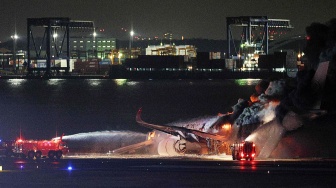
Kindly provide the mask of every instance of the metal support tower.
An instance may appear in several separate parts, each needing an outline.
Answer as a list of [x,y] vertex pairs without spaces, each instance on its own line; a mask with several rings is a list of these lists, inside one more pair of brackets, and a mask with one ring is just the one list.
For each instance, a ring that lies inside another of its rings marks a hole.
[[291,25],[289,20],[283,19],[268,19],[267,16],[242,16],[240,17],[228,17],[226,18],[227,30],[227,50],[228,48],[227,57],[228,59],[231,55],[231,39],[234,44],[234,42],[231,30],[231,25],[238,26],[240,26],[244,28],[245,40],[249,43],[251,43],[252,35],[252,27],[264,27],[264,44],[265,48],[264,50],[267,55],[268,53],[268,47],[269,35],[268,33],[269,27],[283,28],[287,29],[291,29],[293,28]]
[[[60,70],[65,70],[66,73],[68,73],[70,68],[70,29],[87,29],[94,30],[94,23],[91,21],[71,21],[70,18],[62,17],[55,17],[53,18],[27,18],[27,58],[28,60],[27,65],[28,71],[28,75],[34,75],[33,72],[36,71],[40,71],[44,72],[44,77],[50,77],[53,70],[59,71]],[[64,35],[62,40],[61,49],[58,50],[57,45],[55,45],[56,54],[57,58],[66,59],[67,63],[67,67],[58,67],[52,66],[52,58],[51,52],[52,46],[51,41],[55,30],[64,30]],[[36,43],[37,41],[35,40],[32,29],[34,27],[44,27],[44,35],[41,43],[37,48]],[[31,64],[32,57],[31,50],[35,50],[35,60],[45,60],[46,64],[46,67],[32,67]],[[66,49],[64,54],[62,48],[65,42]],[[45,49],[45,54],[43,57],[40,53]]]

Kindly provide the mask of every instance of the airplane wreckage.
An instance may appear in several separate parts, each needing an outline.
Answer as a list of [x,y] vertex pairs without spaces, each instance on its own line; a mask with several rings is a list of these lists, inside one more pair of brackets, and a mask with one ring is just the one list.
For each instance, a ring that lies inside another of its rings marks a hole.
[[[257,92],[251,96],[249,100],[239,99],[237,104],[233,106],[233,112],[204,119],[204,118],[197,119],[192,122],[177,123],[168,125],[159,125],[148,123],[142,120],[141,115],[143,110],[140,108],[136,115],[136,122],[140,125],[155,130],[149,133],[146,141],[112,150],[114,154],[118,154],[129,153],[143,147],[152,148],[150,153],[168,156],[188,154],[225,154],[230,155],[232,145],[245,141],[255,143],[256,147],[256,157],[261,158],[287,158],[310,157],[329,157],[336,156],[336,150],[332,147],[328,147],[328,143],[335,143],[336,126],[335,109],[330,109],[329,103],[335,104],[335,99],[325,99],[325,87],[331,87],[330,82],[327,78],[328,72],[329,62],[324,62],[319,64],[318,70],[305,73],[291,85],[287,80],[279,80],[269,81],[261,80],[255,88]],[[324,110],[322,106],[327,106]],[[331,90],[335,93],[335,89]]]
[[72,151],[97,153],[120,154],[143,154],[171,156],[189,154],[225,154],[230,155],[234,146],[242,142],[255,143],[255,158],[336,158],[336,136],[336,34],[336,19],[333,19],[328,27],[323,24],[313,23],[306,28],[307,38],[305,50],[305,55],[308,60],[308,65],[306,69],[298,71],[296,77],[277,80],[261,80],[255,87],[255,93],[251,95],[249,99],[239,99],[237,104],[232,106],[232,112],[171,123],[166,125],[158,125],[144,121],[141,116],[146,109],[139,109],[136,115],[136,122],[140,125],[152,130],[148,135],[142,133],[110,131],[106,132],[87,133],[65,136],[64,139]]

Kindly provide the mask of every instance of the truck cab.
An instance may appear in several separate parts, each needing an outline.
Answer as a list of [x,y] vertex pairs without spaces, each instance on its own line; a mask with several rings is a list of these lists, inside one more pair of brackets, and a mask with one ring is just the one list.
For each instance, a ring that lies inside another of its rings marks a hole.
[[251,161],[254,160],[256,152],[255,148],[255,144],[252,142],[244,141],[240,143],[234,143],[231,147],[232,155],[232,159],[235,160],[241,160],[243,159]]

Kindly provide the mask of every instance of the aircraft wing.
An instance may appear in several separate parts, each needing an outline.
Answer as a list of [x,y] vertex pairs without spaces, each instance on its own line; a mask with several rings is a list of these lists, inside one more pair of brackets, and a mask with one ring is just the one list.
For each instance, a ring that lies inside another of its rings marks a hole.
[[199,137],[206,139],[223,140],[221,141],[227,140],[227,137],[215,134],[209,133],[204,132],[196,130],[184,128],[184,127],[171,126],[167,125],[157,125],[148,123],[143,121],[141,117],[142,109],[143,108],[140,108],[137,113],[136,118],[136,122],[142,126],[153,129],[161,131],[175,136],[179,136],[189,141],[195,141],[199,142]]

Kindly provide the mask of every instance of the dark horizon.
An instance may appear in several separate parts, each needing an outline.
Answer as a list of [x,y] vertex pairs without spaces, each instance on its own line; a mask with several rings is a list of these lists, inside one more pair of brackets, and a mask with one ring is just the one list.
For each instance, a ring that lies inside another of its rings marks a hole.
[[114,0],[110,1],[103,0],[99,1],[87,0],[84,2],[74,0],[69,2],[64,0],[52,1],[48,2],[49,6],[44,6],[46,1],[36,0],[24,2],[4,0],[0,9],[2,16],[0,23],[2,27],[0,34],[0,42],[9,41],[11,36],[15,33],[20,36],[26,36],[26,32],[27,18],[56,17],[68,17],[72,20],[83,20],[94,21],[96,27],[104,30],[104,32],[119,39],[124,40],[129,39],[129,31],[133,29],[136,36],[149,37],[153,38],[155,36],[162,37],[163,34],[168,32],[173,33],[173,39],[189,38],[201,38],[221,40],[226,39],[226,17],[253,16],[266,16],[271,19],[289,19],[294,29],[286,35],[292,36],[304,33],[305,27],[309,25],[313,22],[319,22],[324,23],[330,20],[334,15],[334,7],[336,7],[336,2],[329,0],[323,2],[310,0],[308,1],[299,0],[286,3],[278,1],[263,0],[259,1],[252,0],[247,2],[242,0],[231,1],[227,2],[217,0],[205,1],[194,1],[190,0],[182,1],[172,0],[161,2],[155,0],[133,1]]

